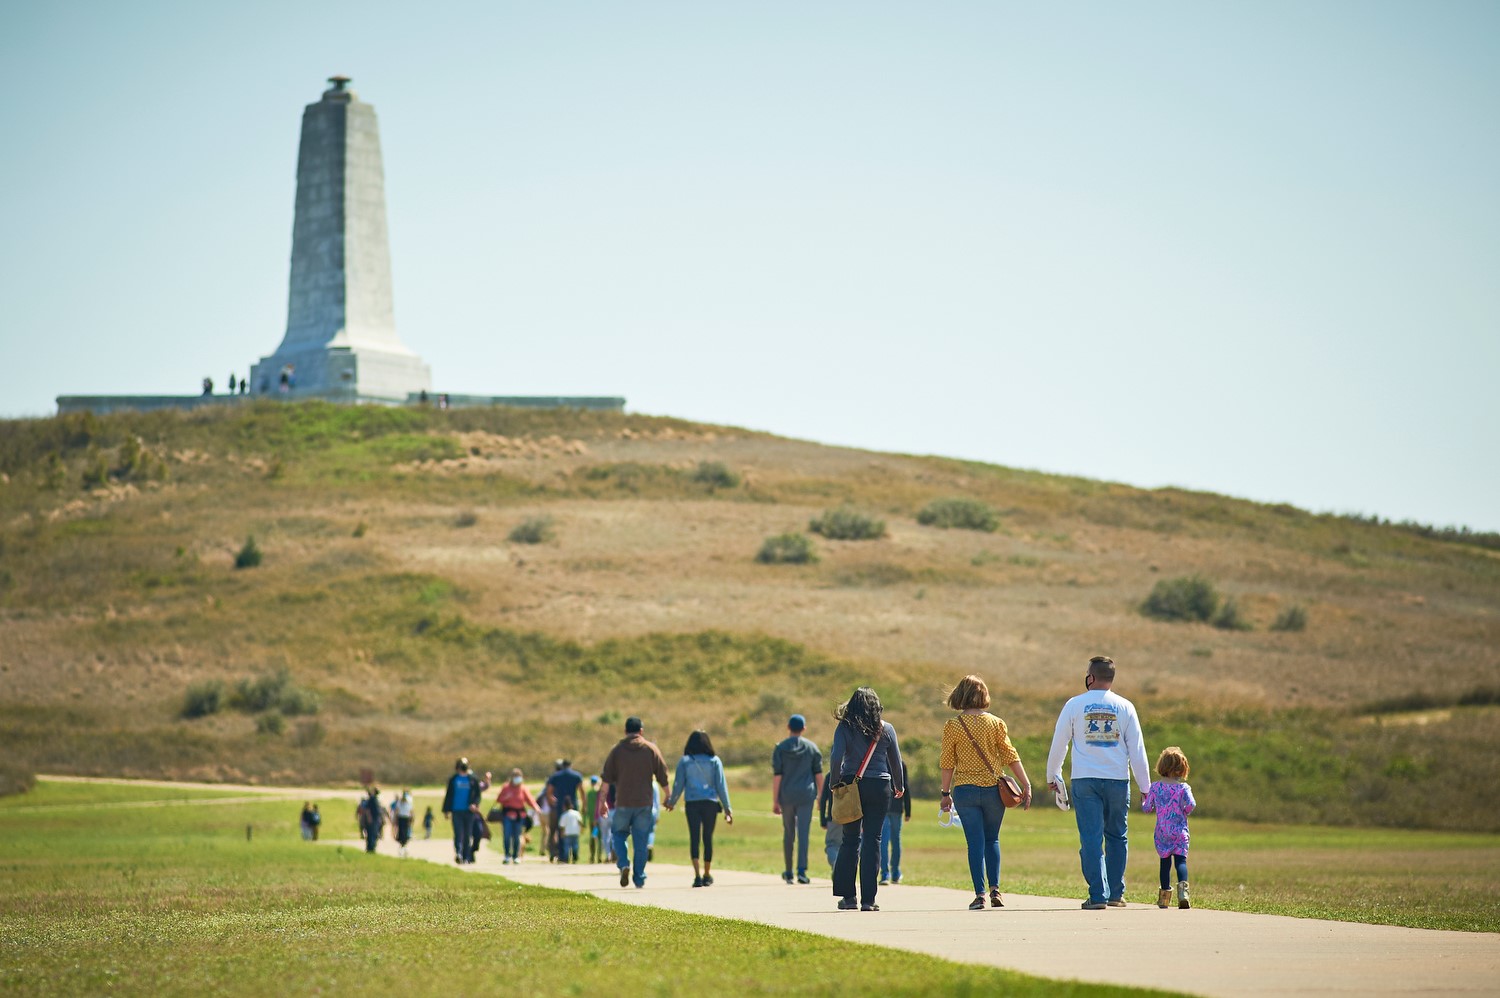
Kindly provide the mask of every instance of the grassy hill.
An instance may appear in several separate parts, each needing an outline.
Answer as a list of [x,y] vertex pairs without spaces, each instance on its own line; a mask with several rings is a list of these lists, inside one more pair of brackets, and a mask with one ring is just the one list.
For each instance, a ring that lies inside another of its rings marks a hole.
[[[353,408],[266,403],[228,410],[0,422],[0,722],[14,770],[339,783],[370,767],[382,781],[437,779],[461,752],[489,768],[541,768],[558,755],[594,769],[632,712],[673,755],[693,726],[706,726],[729,762],[761,764],[793,709],[809,715],[813,738],[827,741],[830,709],[857,682],[877,687],[912,759],[919,793],[933,782],[944,687],[971,670],[985,675],[1037,781],[1058,703],[1077,689],[1089,655],[1110,653],[1122,668],[1118,688],[1141,708],[1150,749],[1183,744],[1206,813],[1244,818],[1500,830],[1500,815],[1482,803],[1500,775],[1493,753],[1473,751],[1500,733],[1500,556],[1494,537],[1433,532],[1177,490],[1151,490],[964,462],[840,449],[677,420],[601,413]],[[760,564],[761,544],[843,506],[885,525],[879,539],[842,541],[811,534],[814,563]],[[1219,623],[1158,620],[1140,610],[1158,582],[1203,579],[1236,608]],[[993,510],[996,530],[947,529],[918,522],[929,502],[957,497]]]

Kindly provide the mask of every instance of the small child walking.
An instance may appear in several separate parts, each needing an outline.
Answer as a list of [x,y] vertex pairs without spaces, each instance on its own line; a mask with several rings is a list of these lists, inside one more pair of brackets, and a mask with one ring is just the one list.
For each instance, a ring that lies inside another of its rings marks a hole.
[[1188,817],[1197,806],[1190,787],[1185,781],[1191,768],[1180,746],[1170,746],[1163,750],[1156,764],[1156,772],[1163,778],[1152,783],[1142,802],[1142,811],[1157,813],[1154,840],[1160,863],[1160,888],[1157,903],[1158,908],[1168,908],[1172,895],[1170,877],[1174,864],[1176,869],[1178,909],[1191,908],[1187,855],[1189,844]]

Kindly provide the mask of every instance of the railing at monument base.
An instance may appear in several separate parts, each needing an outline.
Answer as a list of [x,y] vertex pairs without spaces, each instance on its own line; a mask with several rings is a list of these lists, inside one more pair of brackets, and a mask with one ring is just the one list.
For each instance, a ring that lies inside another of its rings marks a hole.
[[409,394],[405,401],[337,393],[299,393],[294,390],[287,393],[261,393],[242,395],[67,395],[57,397],[58,414],[87,411],[100,414],[122,411],[147,411],[165,409],[192,409],[207,406],[231,406],[257,401],[294,402],[315,399],[349,404],[446,406],[453,408],[504,406],[524,408],[562,408],[622,412],[626,403],[625,397],[601,396],[490,396],[429,393],[424,404],[419,393]]

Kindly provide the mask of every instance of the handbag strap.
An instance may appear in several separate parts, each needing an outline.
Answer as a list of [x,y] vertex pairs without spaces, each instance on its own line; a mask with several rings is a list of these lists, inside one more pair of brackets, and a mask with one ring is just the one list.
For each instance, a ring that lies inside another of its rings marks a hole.
[[989,768],[998,781],[1003,777],[991,762],[989,757],[978,741],[973,735],[964,721],[962,713],[958,718],[961,727],[969,738],[987,768]]
[[[881,729],[872,740],[859,769],[855,775],[855,779],[861,779],[864,774],[873,755],[875,748],[883,734],[883,724]],[[852,724],[850,729],[853,730]]]

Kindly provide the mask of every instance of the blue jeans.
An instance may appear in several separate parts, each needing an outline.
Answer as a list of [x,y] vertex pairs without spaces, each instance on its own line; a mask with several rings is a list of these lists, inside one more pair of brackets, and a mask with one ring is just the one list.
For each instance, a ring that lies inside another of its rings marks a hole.
[[991,888],[999,888],[1001,856],[999,834],[1005,811],[996,787],[959,784],[952,787],[952,804],[961,822],[966,841],[969,867],[975,896],[984,895],[986,884]]
[[1186,855],[1175,855],[1160,858],[1160,886],[1162,890],[1170,889],[1170,875],[1175,864],[1178,882],[1187,882],[1189,878]]
[[524,831],[524,815],[512,816],[506,814],[503,818],[503,847],[505,856],[515,860],[519,857],[521,841]]
[[901,834],[904,817],[904,812],[889,812],[886,817],[881,833],[880,844],[880,878],[899,880],[901,875],[900,871],[901,853]]
[[[620,869],[633,868],[633,882],[638,887],[644,885],[648,846],[654,827],[653,809],[650,805],[639,807],[616,807],[611,814],[611,825],[617,865]],[[631,850],[632,844],[634,848],[633,865]]]
[[474,856],[472,831],[473,827],[472,814],[469,810],[456,811],[451,814],[453,830],[455,854],[463,863],[472,862]]
[[1090,778],[1072,780],[1073,809],[1079,833],[1082,872],[1088,885],[1090,903],[1100,903],[1115,899],[1123,900],[1126,863],[1128,854],[1127,821],[1129,802],[1129,781]]

